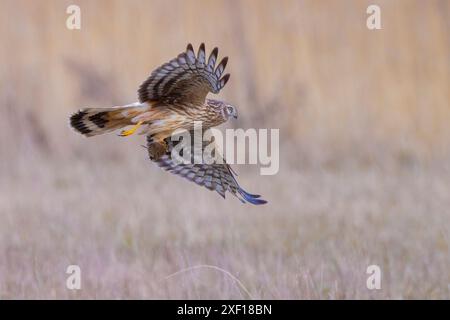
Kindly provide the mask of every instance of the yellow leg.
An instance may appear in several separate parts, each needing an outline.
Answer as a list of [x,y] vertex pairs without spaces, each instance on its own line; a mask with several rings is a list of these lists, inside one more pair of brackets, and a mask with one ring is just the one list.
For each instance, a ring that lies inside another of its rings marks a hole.
[[143,121],[140,121],[130,129],[128,130],[122,130],[120,134],[119,135],[123,137],[131,135],[142,125]]

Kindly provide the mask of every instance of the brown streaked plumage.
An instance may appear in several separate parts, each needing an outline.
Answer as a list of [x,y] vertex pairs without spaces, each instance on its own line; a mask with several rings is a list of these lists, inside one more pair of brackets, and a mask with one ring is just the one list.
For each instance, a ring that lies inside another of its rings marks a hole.
[[[124,106],[109,108],[85,108],[72,115],[70,119],[70,125],[78,132],[88,137],[113,131],[133,124],[133,129],[121,131],[121,135],[126,136],[135,132],[137,128],[142,127],[140,134],[147,134],[147,148],[151,160],[174,173],[186,172],[186,167],[179,169],[169,156],[173,146],[170,137],[175,130],[182,129],[190,131],[194,130],[194,122],[201,121],[204,130],[224,123],[231,117],[237,118],[237,111],[233,106],[225,102],[206,98],[209,92],[218,93],[226,84],[230,78],[229,74],[222,75],[228,62],[228,57],[223,58],[216,68],[218,48],[214,48],[206,60],[205,44],[201,43],[196,56],[190,43],[185,51],[153,71],[147,80],[142,83],[138,91],[139,102]],[[207,180],[197,176],[195,182],[217,192],[223,196],[229,191],[241,200],[256,204],[266,203],[257,196],[249,194],[240,188],[228,164],[194,165],[190,168]],[[222,176],[221,183],[217,179],[217,175]],[[194,173],[190,172],[189,177]]]

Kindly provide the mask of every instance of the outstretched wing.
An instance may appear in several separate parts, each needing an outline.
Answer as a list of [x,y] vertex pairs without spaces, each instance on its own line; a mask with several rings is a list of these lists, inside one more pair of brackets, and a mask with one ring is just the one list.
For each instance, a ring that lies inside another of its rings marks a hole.
[[[235,173],[228,164],[224,162],[220,163],[207,164],[203,163],[179,163],[173,160],[171,155],[173,148],[183,141],[173,141],[170,137],[165,139],[168,146],[166,153],[157,160],[154,160],[160,168],[183,177],[201,186],[203,186],[212,191],[216,191],[224,198],[227,191],[231,193],[239,199],[243,203],[247,202],[257,205],[268,203],[266,200],[260,199],[260,195],[251,194],[242,189],[235,178]],[[152,143],[152,138],[147,135],[147,142],[148,144]],[[202,153],[206,146],[211,143],[203,142]],[[193,131],[191,131],[191,141],[193,141]]]
[[195,54],[191,44],[188,45],[186,51],[180,54],[175,58],[154,70],[150,76],[139,88],[138,93],[140,102],[162,102],[174,104],[178,103],[184,105],[189,104],[200,105],[204,102],[208,92],[217,93],[223,88],[229,79],[230,74],[222,75],[228,60],[225,56],[215,69],[215,65],[217,58],[218,48],[213,49],[207,61],[206,62],[205,45],[202,43],[199,48],[197,56]]

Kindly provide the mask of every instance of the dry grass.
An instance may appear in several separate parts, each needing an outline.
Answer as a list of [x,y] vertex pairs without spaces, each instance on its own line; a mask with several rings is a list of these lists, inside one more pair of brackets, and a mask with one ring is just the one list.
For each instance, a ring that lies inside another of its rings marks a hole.
[[[65,9],[72,1],[2,1],[0,13],[0,106],[2,111],[0,145],[0,298],[249,298],[399,298],[450,298],[450,125],[450,66],[449,5],[447,1],[381,1],[383,31],[368,31],[365,26],[366,1],[172,1],[79,1],[82,11],[82,31],[70,31],[65,28]],[[159,170],[147,160],[141,137],[122,139],[112,136],[83,139],[67,128],[67,115],[81,106],[107,106],[136,101],[136,88],[154,67],[178,53],[189,41],[197,45],[203,40],[209,49],[216,45],[230,58],[229,69],[233,77],[221,96],[239,106],[240,118],[237,127],[281,128],[281,169],[277,176],[259,177],[257,167],[238,167],[240,182],[251,191],[263,194],[270,202],[265,207],[244,206],[231,197],[227,200]],[[72,292],[65,288],[65,268],[72,263],[82,267],[82,291]],[[366,268],[370,264],[379,264],[383,272],[382,291],[366,290]],[[211,268],[198,268],[168,277],[181,269],[208,264],[228,271],[242,282],[244,290],[230,276]]]

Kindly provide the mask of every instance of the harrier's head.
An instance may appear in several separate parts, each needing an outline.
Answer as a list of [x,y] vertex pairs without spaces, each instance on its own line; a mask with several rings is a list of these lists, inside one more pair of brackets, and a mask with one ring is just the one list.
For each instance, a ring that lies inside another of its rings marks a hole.
[[210,107],[214,108],[216,112],[220,113],[224,121],[226,121],[231,117],[235,119],[237,119],[238,113],[237,115],[237,110],[234,106],[222,101],[211,99],[207,99],[207,102]]
[[229,104],[225,103],[224,102],[223,110],[226,117],[226,119],[233,117],[235,119],[237,119],[238,115],[237,113],[237,109],[233,106]]

